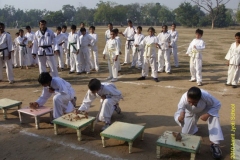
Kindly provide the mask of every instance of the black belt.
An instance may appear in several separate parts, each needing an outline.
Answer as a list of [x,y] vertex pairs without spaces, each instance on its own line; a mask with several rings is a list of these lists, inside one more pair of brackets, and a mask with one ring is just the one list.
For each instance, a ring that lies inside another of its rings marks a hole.
[[45,48],[46,50],[47,48],[50,53],[50,50],[49,48],[53,48],[52,47],[51,45],[48,45],[44,46],[38,46],[44,49],[44,54],[45,52]]
[[0,49],[0,53],[1,52],[3,53],[3,61],[5,56],[4,53],[4,52],[2,52],[3,51],[9,48],[7,46],[6,48]]

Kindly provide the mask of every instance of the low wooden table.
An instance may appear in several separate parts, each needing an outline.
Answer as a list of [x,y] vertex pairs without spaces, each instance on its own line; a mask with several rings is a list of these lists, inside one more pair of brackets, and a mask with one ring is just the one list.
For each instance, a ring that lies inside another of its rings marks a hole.
[[240,140],[235,139],[235,156],[236,160],[239,160],[240,158]]
[[[65,117],[70,117],[77,116],[73,113],[69,113],[67,114],[66,114],[54,120],[53,119],[54,127],[54,131],[55,135],[58,135],[58,125],[64,126],[69,128],[76,129],[77,133],[78,141],[81,141],[82,139],[81,135],[81,131],[83,130],[90,125],[91,125],[92,129],[92,133],[94,130],[95,125],[94,127],[95,122],[94,124],[95,117],[88,116],[88,118],[83,118],[79,120],[72,120],[74,119],[70,120]],[[79,116],[84,117],[83,115],[78,114]]]
[[103,147],[105,147],[105,140],[104,138],[106,137],[128,142],[129,146],[129,153],[133,152],[132,151],[132,150],[133,141],[141,134],[142,141],[143,139],[144,131],[145,127],[140,125],[133,124],[121,122],[115,122],[106,129],[102,132],[100,133],[102,140]]
[[20,123],[23,123],[23,119],[21,114],[23,113],[29,115],[34,116],[35,120],[36,129],[39,129],[40,128],[39,125],[40,122],[39,119],[41,116],[49,113],[50,115],[50,122],[51,122],[53,118],[52,117],[52,112],[53,112],[52,108],[47,107],[43,106],[41,107],[40,107],[36,109],[31,109],[30,107],[26,107],[18,110],[20,121]]
[[177,139],[172,135],[172,131],[165,131],[159,138],[156,143],[157,145],[157,158],[160,158],[160,151],[161,147],[163,147],[170,148],[187,152],[189,152],[191,153],[191,157],[190,160],[194,160],[195,158],[195,154],[198,152],[200,152],[201,138],[200,136],[196,136],[187,134],[180,134],[182,135],[182,139],[181,142],[175,140]]
[[0,109],[1,109],[3,110],[4,118],[7,119],[7,110],[14,107],[18,107],[19,110],[21,107],[22,102],[18,101],[5,98],[4,99],[0,99]]

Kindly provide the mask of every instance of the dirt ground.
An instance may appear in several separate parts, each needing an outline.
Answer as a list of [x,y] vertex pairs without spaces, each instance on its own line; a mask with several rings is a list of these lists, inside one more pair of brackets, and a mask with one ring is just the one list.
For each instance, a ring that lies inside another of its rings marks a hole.
[[[160,83],[156,83],[150,78],[144,81],[136,81],[141,75],[141,71],[137,69],[130,69],[126,66],[122,67],[122,71],[118,82],[114,83],[122,93],[125,99],[119,103],[122,110],[122,115],[114,113],[112,118],[112,122],[119,121],[143,125],[146,127],[145,131],[144,142],[137,138],[133,144],[133,154],[128,154],[128,144],[123,142],[111,139],[106,139],[107,147],[103,148],[101,143],[100,130],[103,125],[102,123],[98,123],[93,133],[88,128],[82,132],[83,140],[78,142],[75,130],[62,127],[59,130],[60,135],[54,135],[53,127],[49,122],[49,115],[42,117],[40,125],[41,129],[36,130],[33,117],[23,116],[25,123],[20,124],[16,109],[12,109],[8,111],[8,118],[6,121],[0,112],[0,159],[9,160],[51,159],[52,160],[59,159],[63,160],[68,159],[86,159],[90,160],[101,159],[131,159],[136,160],[141,159],[145,160],[152,159],[156,159],[156,141],[161,134],[166,130],[175,131],[181,131],[181,128],[174,122],[173,115],[177,109],[177,105],[183,93],[193,86],[197,84],[193,82],[187,82],[190,78],[189,67],[189,57],[185,55],[187,47],[194,37],[195,29],[178,28],[179,34],[179,42],[178,40],[180,68],[176,68],[172,67],[173,74],[169,75],[165,73],[159,74]],[[221,101],[222,105],[220,112],[220,120],[225,139],[221,144],[221,148],[223,152],[223,159],[227,160],[230,159],[231,131],[230,120],[231,104],[235,104],[236,108],[236,138],[240,140],[240,121],[238,117],[240,112],[240,88],[234,89],[224,85],[227,76],[227,67],[224,58],[232,42],[234,42],[234,35],[238,30],[216,30],[204,29],[204,34],[203,38],[207,44],[203,54],[203,85],[201,88],[207,90],[214,96]],[[16,68],[14,72],[16,83],[12,84],[8,84],[4,70],[4,81],[0,83],[0,98],[8,98],[22,101],[23,107],[28,106],[29,102],[34,101],[40,96],[42,87],[37,82],[37,78],[39,73],[38,68],[31,68],[28,70]],[[71,83],[76,92],[78,106],[80,105],[87,90],[87,83],[92,78],[98,78],[103,81],[108,76],[107,65],[106,61],[102,61],[102,53],[105,42],[104,37],[105,27],[97,27],[96,31],[99,35],[99,49],[100,71],[99,73],[77,75],[73,74],[69,75],[67,71],[59,72],[60,76]],[[212,159],[209,145],[210,146],[207,123],[199,120],[198,125],[200,131],[196,134],[203,137],[201,153],[196,156],[196,160],[208,159]],[[182,160],[190,158],[190,154],[174,150],[164,148],[162,151],[162,159]],[[99,109],[100,104],[99,100],[95,100],[88,115],[96,116]],[[52,107],[52,100],[50,99],[45,106]],[[8,31],[13,35],[18,30],[9,29]],[[147,28],[145,26],[142,33],[146,35]],[[121,36],[122,46],[125,42]],[[121,63],[125,55],[121,55]],[[156,27],[158,33],[161,27]],[[124,45],[121,50],[124,54]],[[120,28],[120,32],[124,30],[124,28]]]

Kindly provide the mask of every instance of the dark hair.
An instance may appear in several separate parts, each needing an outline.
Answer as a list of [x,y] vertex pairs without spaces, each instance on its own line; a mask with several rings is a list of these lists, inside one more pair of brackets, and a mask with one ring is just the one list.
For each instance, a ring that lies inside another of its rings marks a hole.
[[88,87],[91,91],[97,91],[101,88],[101,84],[100,80],[99,80],[95,78],[93,80],[92,78],[89,82]]
[[147,31],[149,32],[149,30],[152,30],[155,34],[155,29],[153,27],[149,27]]
[[83,22],[81,22],[80,25],[82,24],[85,25],[85,23]]
[[16,32],[15,35],[19,35],[19,32]]
[[52,81],[52,78],[50,74],[48,73],[50,72],[43,72],[39,75],[38,82],[43,85],[46,84],[47,84]]
[[132,24],[132,22],[133,21],[129,20],[127,22]]
[[140,26],[138,26],[137,29],[140,29],[142,32],[142,27]]
[[176,27],[176,24],[174,23],[172,23],[172,26]]
[[62,25],[62,28],[67,29],[67,26],[66,25]]
[[116,28],[112,30],[115,34],[118,34],[119,32],[120,31]]
[[5,24],[0,22],[0,26],[1,26],[5,27]]
[[73,30],[76,30],[76,25],[71,25],[71,29]]
[[235,37],[240,37],[240,32],[237,32],[235,35]]
[[55,28],[57,29],[55,30],[61,31],[62,28],[59,26]]
[[113,26],[113,24],[112,23],[108,23],[108,25]]
[[91,29],[95,30],[95,26],[90,26],[89,29]]
[[24,32],[23,29],[19,29],[19,33],[22,32]]
[[200,100],[201,98],[201,94],[202,96],[201,90],[197,87],[191,87],[188,91],[187,93],[187,97],[194,100]]
[[46,23],[44,24],[48,23],[44,20],[40,20],[39,23],[39,24],[42,23]]
[[203,35],[203,30],[199,29],[197,29],[195,33],[197,33],[201,35]]
[[26,26],[25,29],[31,29],[31,27],[30,26]]
[[81,32],[86,32],[86,29],[85,28],[81,28],[80,31]]

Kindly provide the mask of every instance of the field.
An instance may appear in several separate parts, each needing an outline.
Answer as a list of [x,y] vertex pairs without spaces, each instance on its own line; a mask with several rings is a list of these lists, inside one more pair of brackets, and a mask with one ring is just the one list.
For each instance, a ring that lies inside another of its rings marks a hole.
[[[159,74],[160,83],[155,83],[150,77],[145,81],[136,81],[141,75],[141,71],[137,69],[130,69],[126,66],[122,67],[122,71],[118,82],[115,83],[118,89],[123,92],[124,100],[119,103],[122,110],[122,115],[114,114],[111,121],[121,121],[144,125],[146,128],[144,141],[140,141],[140,137],[133,142],[133,154],[128,154],[128,144],[111,139],[107,140],[108,148],[103,148],[101,143],[100,130],[103,124],[98,122],[94,134],[89,129],[83,130],[83,141],[78,143],[75,130],[64,128],[59,128],[60,135],[54,136],[53,126],[49,124],[49,120],[47,116],[41,119],[40,130],[35,129],[34,119],[26,116],[24,117],[28,123],[20,124],[17,111],[15,110],[9,110],[9,120],[3,120],[3,114],[0,114],[0,157],[5,160],[16,159],[72,159],[86,159],[90,160],[99,159],[141,159],[145,160],[152,159],[156,159],[156,148],[155,143],[160,134],[167,130],[174,131],[181,131],[181,128],[174,122],[173,115],[177,109],[177,105],[183,93],[193,86],[197,84],[193,82],[187,82],[190,78],[189,67],[189,58],[185,53],[189,44],[194,37],[195,29],[187,28],[177,28],[179,35],[179,42],[178,40],[180,68],[176,68],[172,67],[173,74],[169,75],[165,73]],[[231,112],[231,104],[236,104],[236,127],[240,130],[240,121],[238,117],[240,112],[240,95],[239,88],[235,89],[224,85],[227,75],[227,67],[224,58],[232,42],[234,42],[234,35],[238,30],[216,30],[204,29],[204,34],[203,38],[207,44],[203,54],[203,84],[202,88],[208,91],[214,96],[221,101],[222,105],[220,112],[220,120],[225,139],[221,144],[221,148],[223,152],[223,159],[230,160],[231,130],[230,120]],[[35,101],[40,96],[42,88],[37,82],[37,78],[39,73],[38,68],[31,68],[27,70],[14,69],[15,83],[11,85],[7,82],[5,73],[4,81],[0,83],[0,98],[9,98],[18,100],[23,102],[23,106],[28,106],[29,102]],[[59,72],[60,76],[71,83],[76,92],[78,106],[80,105],[87,90],[87,83],[92,78],[98,78],[103,81],[108,76],[107,63],[102,58],[102,53],[105,43],[104,34],[106,27],[97,27],[96,33],[100,36],[98,44],[99,50],[100,72],[87,75],[69,75],[67,71]],[[210,144],[208,136],[208,130],[207,123],[199,120],[198,124],[199,130],[197,134],[203,137],[201,153],[196,156],[196,160],[211,159]],[[163,149],[163,159],[170,160],[189,159],[191,154],[168,149]],[[99,100],[95,100],[88,115],[96,116],[100,105]],[[50,98],[46,105],[52,108],[52,101]],[[18,30],[10,29],[8,31],[13,35]],[[236,132],[236,138],[240,140],[240,132]],[[143,27],[143,34],[147,34],[147,28]],[[126,42],[121,36],[122,45]],[[160,27],[156,27],[157,32],[161,31]],[[124,55],[121,55],[121,62],[123,62]],[[124,46],[122,46],[122,52],[124,53]],[[173,67],[173,56],[171,58]],[[120,28],[121,32],[125,28]]]

